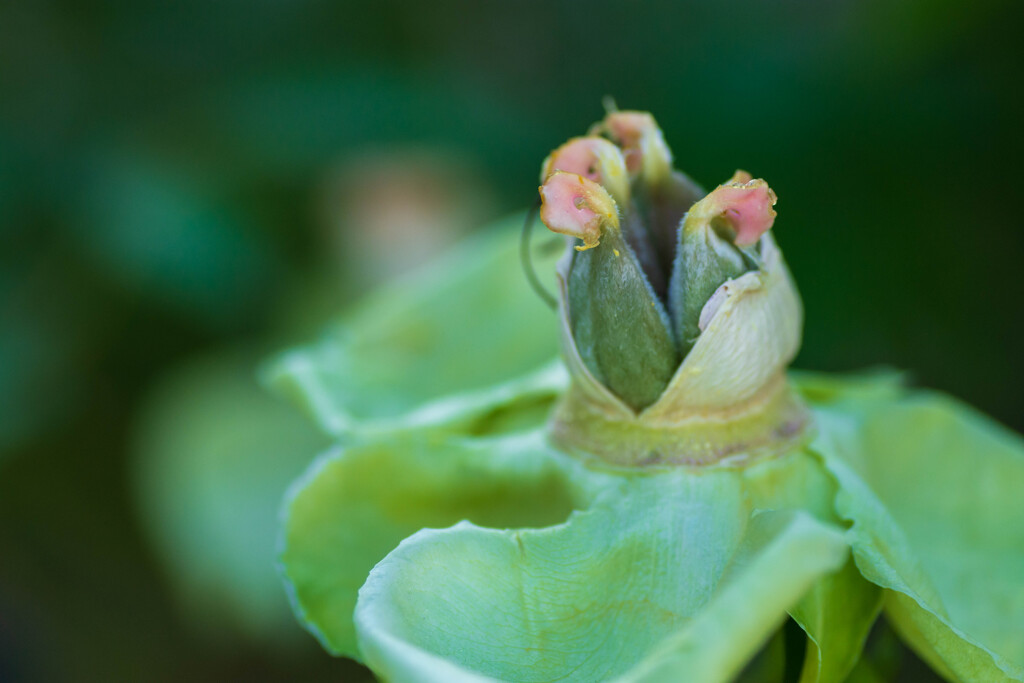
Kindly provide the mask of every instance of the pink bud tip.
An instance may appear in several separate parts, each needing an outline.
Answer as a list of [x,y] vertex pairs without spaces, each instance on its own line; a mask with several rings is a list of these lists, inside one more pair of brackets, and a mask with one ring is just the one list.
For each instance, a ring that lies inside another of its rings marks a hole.
[[655,180],[667,173],[671,165],[671,153],[666,145],[661,131],[652,115],[646,112],[630,111],[612,111],[607,114],[603,122],[597,124],[593,130],[604,131],[622,147],[627,169],[633,174],[643,171],[645,165],[651,167],[645,171],[645,175],[654,174],[647,180]]
[[749,182],[753,179],[751,174],[745,170],[737,169],[731,179],[724,184],[744,184]]
[[603,225],[619,228],[616,203],[601,185],[576,173],[556,171],[551,174],[540,188],[542,202],[540,217],[543,223],[554,232],[571,236],[583,240],[583,246],[577,246],[578,251],[588,249],[599,245]]
[[607,140],[596,136],[574,138],[557,149],[545,161],[542,171],[542,182],[554,171],[563,171],[577,174],[604,186],[616,201],[623,204],[628,203],[630,194],[629,180],[623,158],[619,148]]
[[724,220],[735,233],[734,242],[737,246],[744,247],[756,244],[762,235],[771,228],[777,215],[773,208],[778,198],[763,179],[750,179],[750,174],[738,170],[731,180],[715,189],[691,210],[695,217]]
[[543,180],[554,171],[563,171],[577,174],[596,182],[601,183],[600,171],[602,147],[607,146],[615,150],[614,145],[606,140],[596,137],[580,137],[572,139],[554,151],[544,163]]
[[621,145],[625,153],[627,168],[632,172],[638,171],[642,163],[642,157],[641,140],[653,130],[658,128],[650,113],[627,111],[616,111],[608,114],[605,119],[604,125],[609,135]]

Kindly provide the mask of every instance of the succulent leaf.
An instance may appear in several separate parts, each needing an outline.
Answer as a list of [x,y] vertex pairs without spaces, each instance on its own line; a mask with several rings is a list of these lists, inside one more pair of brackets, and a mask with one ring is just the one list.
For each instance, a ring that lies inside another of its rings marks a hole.
[[[264,380],[308,413],[325,433],[346,439],[354,433],[385,432],[416,426],[436,425],[463,429],[499,414],[506,425],[516,411],[506,410],[509,397],[533,411],[537,423],[566,382],[563,369],[552,365],[558,353],[555,321],[524,280],[518,256],[522,216],[514,217],[454,247],[440,259],[371,294],[346,313],[318,342],[280,354],[264,367]],[[554,266],[565,245],[553,235],[547,242],[539,240],[532,251],[534,262],[547,287],[555,288]]]
[[[568,238],[558,273],[563,352],[570,381],[556,367],[484,390],[475,382],[507,379],[512,366],[536,367],[531,342],[543,326],[518,309],[518,296],[497,305],[508,286],[495,259],[468,258],[454,276],[443,267],[431,287],[408,286],[370,304],[389,307],[393,315],[369,313],[351,328],[364,346],[348,344],[331,364],[308,354],[286,358],[279,376],[347,446],[323,458],[297,483],[286,503],[281,566],[298,617],[333,652],[361,658],[385,680],[446,682],[511,680],[726,681],[738,675],[789,614],[808,636],[801,683],[838,682],[849,677],[880,608],[903,638],[941,675],[952,681],[1024,681],[1024,517],[1019,499],[1024,486],[1024,440],[950,399],[927,393],[907,393],[892,374],[850,379],[803,374],[792,385],[785,370],[800,346],[803,307],[773,235],[775,195],[764,181],[742,171],[707,195],[671,166],[671,154],[650,114],[612,111],[593,131],[612,139],[577,138],[556,150],[542,168],[542,221]],[[557,392],[563,392],[545,428],[537,428]],[[381,419],[360,420],[353,412],[362,404]],[[418,382],[406,381],[417,360],[426,363]],[[499,328],[491,335],[475,326],[481,319]],[[467,353],[469,329],[478,347]]]
[[1021,513],[1020,491],[1024,489],[1024,441],[955,400],[928,392],[888,398],[860,393],[856,387],[850,392],[839,391],[829,404],[818,409],[819,436],[814,445],[841,488],[836,502],[839,514],[851,523],[850,536],[858,568],[867,579],[885,588],[885,613],[892,624],[925,661],[951,681],[1024,681],[1024,568],[1024,517]]
[[607,492],[588,509],[572,515],[565,524],[545,529],[490,530],[465,522],[444,530],[423,530],[404,542],[372,571],[359,596],[356,612],[360,648],[373,669],[390,681],[544,680],[629,682],[671,680],[727,681],[737,674],[777,627],[791,608],[818,578],[842,565],[849,553],[840,531],[801,512],[752,512],[742,473],[724,470],[699,476],[680,470],[651,477],[609,478]]
[[537,434],[468,442],[452,436],[430,439],[408,433],[334,450],[321,457],[293,487],[284,506],[285,521],[282,533],[281,570],[298,617],[330,652],[360,659],[352,617],[358,591],[372,568],[405,538],[423,527],[445,527],[467,518],[482,526],[509,527],[546,526],[563,522],[575,506],[586,502],[586,475],[571,476],[572,464],[551,455]]

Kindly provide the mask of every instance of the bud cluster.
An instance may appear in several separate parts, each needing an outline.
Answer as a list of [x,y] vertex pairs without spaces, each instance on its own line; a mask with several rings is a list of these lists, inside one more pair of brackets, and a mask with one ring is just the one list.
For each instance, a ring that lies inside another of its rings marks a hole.
[[661,397],[728,294],[726,284],[763,267],[767,248],[762,238],[774,224],[776,196],[765,182],[741,170],[708,194],[672,165],[672,155],[659,128],[650,113],[613,110],[584,137],[574,138],[555,150],[543,163],[540,218],[550,230],[582,241],[571,253],[567,267],[563,306],[575,351],[591,376],[635,412],[643,411]]

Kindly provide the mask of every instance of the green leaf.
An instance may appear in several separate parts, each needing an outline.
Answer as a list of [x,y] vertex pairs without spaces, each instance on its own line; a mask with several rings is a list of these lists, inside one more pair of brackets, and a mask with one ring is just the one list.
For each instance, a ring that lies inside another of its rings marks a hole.
[[820,578],[808,593],[790,613],[808,635],[808,647],[801,682],[806,683],[845,681],[861,655],[868,634],[882,607],[882,592],[879,587],[864,580],[851,557],[839,572]]
[[741,472],[721,469],[699,473],[679,469],[652,476],[616,476],[605,479],[606,491],[588,511],[574,513],[564,525],[534,530],[490,530],[465,522],[445,530],[423,530],[405,541],[375,568],[360,593],[356,614],[361,649],[373,671],[391,681],[568,680],[605,680],[618,676],[627,681],[685,680],[728,681],[757,652],[816,578],[841,566],[848,552],[841,533],[800,512],[753,514]]
[[[386,432],[400,426],[449,424],[455,421],[488,420],[487,415],[515,399],[544,413],[566,382],[562,369],[540,369],[557,356],[557,318],[530,288],[521,268],[518,251],[520,216],[462,244],[439,261],[365,299],[328,337],[316,345],[285,353],[270,364],[264,374],[271,385],[303,407],[327,433],[338,436],[356,431]],[[554,263],[565,248],[563,239],[538,239],[533,253],[536,269],[549,289],[554,290]],[[506,387],[492,387],[534,371],[539,374]],[[438,401],[454,394],[463,395],[457,400]]]
[[289,405],[265,392],[252,376],[260,353],[229,348],[194,359],[165,376],[141,409],[134,458],[138,501],[143,526],[163,562],[180,602],[196,628],[207,629],[211,638],[223,639],[240,633],[276,646],[303,633],[296,628],[274,568],[280,501],[290,482],[327,446],[327,439]]
[[409,535],[425,527],[446,527],[466,518],[483,526],[510,527],[544,526],[564,522],[573,508],[587,499],[586,487],[593,475],[569,475],[580,467],[566,458],[550,453],[538,433],[487,440],[467,440],[416,433],[400,434],[336,451],[320,459],[296,485],[286,504],[280,563],[297,615],[330,652],[358,658],[352,617],[357,592],[372,568]]
[[906,374],[901,371],[882,366],[864,370],[859,372],[838,374],[789,369],[788,375],[797,389],[810,404],[818,406],[843,403],[854,400],[862,402],[893,400],[905,394]]
[[817,410],[820,433],[815,445],[840,486],[836,509],[853,524],[849,533],[857,565],[865,577],[886,589],[885,611],[896,629],[936,670],[951,680],[976,681],[1024,680],[1024,504],[1024,445],[1019,437],[954,400],[932,393],[916,393],[900,398],[866,398],[855,391],[843,398],[842,392]]
[[[802,678],[803,683],[822,681],[843,681],[857,662],[868,634],[881,608],[881,590],[863,578],[850,559],[839,572],[820,577],[804,597],[789,612],[807,634],[809,640]],[[837,488],[834,481],[814,455],[802,450],[758,464],[748,471],[745,478],[755,506],[760,509],[804,509],[821,521],[839,526],[843,524],[833,509]]]
[[735,683],[784,683],[786,674],[786,629],[784,624],[762,648],[736,677]]

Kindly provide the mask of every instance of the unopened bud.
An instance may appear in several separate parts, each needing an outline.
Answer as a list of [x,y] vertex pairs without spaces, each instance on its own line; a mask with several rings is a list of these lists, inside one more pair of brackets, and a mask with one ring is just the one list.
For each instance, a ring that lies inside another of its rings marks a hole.
[[601,186],[579,175],[557,171],[550,175],[540,190],[542,198],[541,220],[553,231],[583,240],[584,245],[575,247],[566,281],[568,300],[562,302],[567,311],[575,349],[593,377],[633,409],[640,410],[654,402],[663,392],[680,362],[664,306],[653,290],[634,251],[622,236],[614,203]]
[[[704,461],[741,449],[796,438],[806,415],[787,387],[783,371],[799,347],[803,311],[780,252],[767,232],[774,225],[776,196],[765,182],[741,170],[706,196],[698,186],[671,165],[671,154],[652,116],[639,112],[612,112],[585,137],[574,139],[554,151],[542,167],[541,218],[550,229],[574,239],[559,267],[564,351],[573,386],[555,421],[558,438],[618,462],[652,461],[651,443],[658,443],[656,456],[676,462]],[[745,425],[732,432],[715,427],[723,421]]]
[[620,205],[628,204],[630,197],[629,178],[621,151],[613,144],[601,137],[592,136],[574,138],[557,149],[545,160],[542,168],[541,181],[544,182],[548,176],[557,171],[561,171],[578,174],[603,186]]
[[594,130],[605,133],[615,142],[622,147],[627,169],[631,174],[640,176],[647,185],[659,185],[669,177],[672,166],[672,155],[661,131],[652,115],[646,112],[628,111],[613,111],[608,113],[603,122],[595,126]]
[[673,274],[669,287],[669,302],[675,334],[684,355],[692,348],[702,330],[700,323],[702,311],[720,286],[750,270],[757,270],[759,258],[753,247],[772,225],[776,214],[772,207],[776,200],[774,193],[762,179],[753,180],[744,171],[738,171],[731,180],[720,186],[694,205],[686,215],[680,229]]

